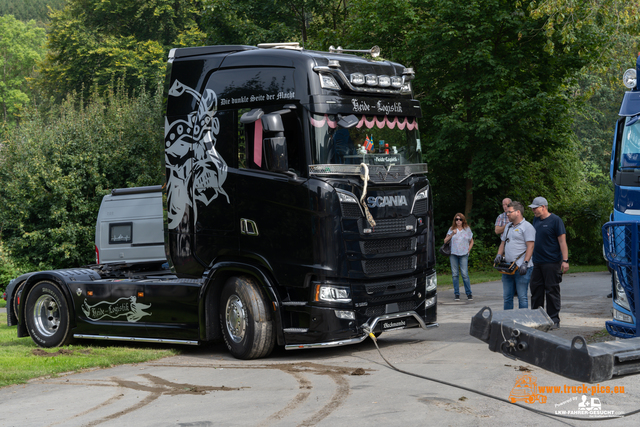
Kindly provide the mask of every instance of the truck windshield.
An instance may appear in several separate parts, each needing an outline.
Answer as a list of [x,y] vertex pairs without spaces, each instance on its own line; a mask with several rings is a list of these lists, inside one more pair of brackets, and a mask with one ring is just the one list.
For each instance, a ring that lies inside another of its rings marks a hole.
[[640,120],[638,120],[634,117],[627,117],[622,137],[618,170],[627,170],[640,169]]
[[337,125],[339,118],[335,115],[326,115],[310,114],[311,131],[313,164],[358,164],[365,163],[369,165],[390,165],[423,163],[417,120],[415,117],[380,116],[357,116],[359,120],[357,125],[349,129],[342,128]]

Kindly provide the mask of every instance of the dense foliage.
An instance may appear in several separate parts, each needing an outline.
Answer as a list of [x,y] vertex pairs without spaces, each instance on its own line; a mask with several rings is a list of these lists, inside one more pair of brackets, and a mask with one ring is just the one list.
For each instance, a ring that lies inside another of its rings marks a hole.
[[37,62],[41,61],[45,53],[45,33],[44,29],[37,27],[33,20],[26,23],[19,21],[11,15],[0,16],[0,114],[4,123],[12,123],[19,119],[21,112],[30,102],[32,91],[28,86],[27,78],[33,76],[33,70]]
[[[160,161],[148,154],[137,157],[135,168],[123,153],[140,149],[139,143],[160,151],[162,134],[160,97],[127,98],[108,94],[114,81],[121,81],[126,93],[153,87],[163,78],[169,48],[206,44],[255,44],[265,42],[299,41],[307,48],[326,50],[330,45],[359,49],[380,45],[384,57],[416,69],[413,89],[424,110],[419,129],[434,194],[437,241],[441,241],[454,213],[465,212],[477,238],[471,265],[477,268],[489,264],[499,241],[492,228],[504,196],[529,204],[539,194],[548,198],[551,211],[565,219],[571,259],[578,263],[602,262],[600,228],[611,210],[613,197],[608,171],[612,131],[624,87],[619,82],[623,70],[632,66],[639,46],[637,1],[605,0],[550,0],[526,3],[503,0],[379,0],[270,0],[259,2],[244,0],[66,0],[63,8],[52,13],[46,58],[37,68],[41,73],[22,76],[34,78],[45,98],[64,103],[43,115],[44,108],[37,109],[11,136],[5,135],[0,160],[0,217],[5,245],[19,261],[31,255],[34,265],[59,267],[90,261],[93,222],[100,196],[113,187],[158,182]],[[80,95],[68,97],[74,91],[87,97],[89,87],[96,93],[84,107]],[[115,109],[117,105],[127,111],[125,124]],[[126,121],[137,116],[138,127]],[[56,3],[32,0],[28,4]]]
[[9,15],[13,15],[17,20],[25,21],[34,20],[39,23],[44,23],[48,21],[48,16],[49,8],[57,10],[62,8],[65,0],[0,0],[0,16]]
[[37,269],[71,267],[92,263],[95,258],[93,245],[96,219],[102,196],[114,188],[160,184],[164,181],[161,167],[163,130],[160,114],[161,92],[151,96],[144,92],[130,99],[122,91],[116,94],[109,92],[104,98],[96,95],[86,103],[72,95],[65,100],[57,111],[46,117],[34,111],[20,126],[3,140],[0,153],[0,198],[1,202],[0,221],[4,245],[17,263]]
[[149,0],[141,1],[119,0],[106,1],[96,0],[67,0],[64,9],[52,13],[47,56],[41,68],[43,76],[40,82],[46,93],[59,100],[74,90],[79,93],[88,88],[97,86],[101,94],[115,80],[123,80],[127,89],[132,90],[144,86],[150,90],[163,78],[168,51],[175,47],[200,45],[205,38],[194,20],[198,17],[198,0]]

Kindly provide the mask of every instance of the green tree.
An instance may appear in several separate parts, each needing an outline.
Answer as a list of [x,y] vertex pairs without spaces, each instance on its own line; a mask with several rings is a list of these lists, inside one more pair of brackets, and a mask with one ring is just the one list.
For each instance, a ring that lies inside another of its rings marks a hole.
[[68,0],[63,10],[52,12],[47,56],[42,66],[42,85],[47,93],[59,99],[74,90],[80,94],[84,88],[97,86],[102,93],[113,80],[123,80],[129,91],[146,85],[147,90],[154,87],[164,76],[168,51],[172,48],[199,45],[204,37],[196,22],[200,12],[198,0],[142,0],[138,1],[122,0]]
[[56,9],[61,9],[65,0],[0,0],[0,16],[7,15],[12,15],[17,19],[21,21],[27,21],[34,20],[39,23],[43,23],[48,22],[48,14],[49,8]]
[[45,53],[45,30],[36,26],[33,20],[26,23],[17,20],[11,15],[0,16],[0,107],[4,122],[14,122],[21,112],[30,102],[30,96],[32,92],[28,86],[28,79],[33,77],[35,64],[43,58]]
[[27,265],[35,269],[75,267],[92,262],[94,258],[93,244],[96,218],[102,196],[114,188],[160,184],[164,181],[161,161],[163,149],[163,126],[161,118],[162,95],[160,88],[153,97],[144,92],[133,100],[124,96],[122,87],[117,95],[109,91],[104,98],[95,94],[85,107],[81,99],[71,96],[62,104],[58,112],[51,112],[48,118],[35,111],[0,144],[0,228],[5,248],[19,265]]
[[255,45],[261,43],[286,42],[299,42],[308,49],[324,45],[326,38],[329,44],[334,42],[330,39],[336,32],[341,33],[346,29],[342,24],[348,13],[348,2],[344,0],[270,0],[259,2],[251,0],[202,0],[205,7],[201,22],[202,27],[207,29],[207,44],[244,44]]

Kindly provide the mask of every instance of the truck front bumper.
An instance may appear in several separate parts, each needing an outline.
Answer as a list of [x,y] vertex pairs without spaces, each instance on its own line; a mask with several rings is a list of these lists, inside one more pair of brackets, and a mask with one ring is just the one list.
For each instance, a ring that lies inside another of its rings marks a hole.
[[362,331],[359,336],[352,338],[324,342],[300,344],[293,344],[285,345],[285,349],[290,350],[334,347],[355,344],[362,342],[368,337],[369,333],[375,331],[379,332],[418,327],[426,329],[437,327],[439,323],[425,323],[423,319],[414,311],[401,312],[379,316],[368,321],[361,325],[359,329]]

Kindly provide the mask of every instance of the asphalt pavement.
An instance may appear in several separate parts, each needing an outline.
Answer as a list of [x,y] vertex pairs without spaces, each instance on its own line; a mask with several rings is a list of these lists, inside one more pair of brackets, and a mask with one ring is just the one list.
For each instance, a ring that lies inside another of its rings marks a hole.
[[[469,335],[470,319],[486,305],[497,311],[502,311],[502,282],[472,285],[474,300],[454,302],[452,290],[440,291],[438,297],[438,328],[427,330],[415,329],[383,333],[378,342],[382,355],[392,364],[402,370],[463,387],[459,388],[397,372],[387,365],[370,339],[356,345],[337,348],[294,351],[277,350],[267,359],[244,361],[233,359],[222,345],[204,348],[185,347],[182,355],[151,362],[32,380],[27,384],[0,388],[0,426],[9,426],[338,426],[463,425],[486,426],[513,424],[527,426],[592,425],[593,415],[621,416],[640,409],[640,376],[617,377],[598,385],[580,383],[490,351],[487,344]],[[609,277],[607,273],[566,274],[562,286],[561,328],[550,333],[562,338],[602,336],[605,321],[610,318]],[[506,401],[525,377],[539,386],[535,403],[519,402],[520,407]],[[639,425],[639,414],[596,423],[618,426]],[[562,412],[578,420],[555,418],[556,412]],[[498,400],[479,394],[475,391],[495,396]],[[536,414],[531,409],[541,411],[551,415]]]

